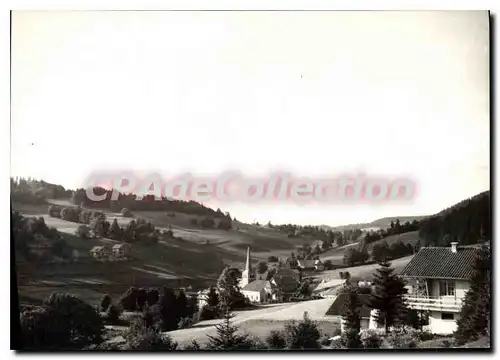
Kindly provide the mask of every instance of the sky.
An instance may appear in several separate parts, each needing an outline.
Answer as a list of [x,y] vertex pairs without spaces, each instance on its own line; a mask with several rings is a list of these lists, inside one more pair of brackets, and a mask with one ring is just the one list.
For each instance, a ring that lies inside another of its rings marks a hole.
[[250,176],[283,169],[299,176],[320,177],[362,172],[387,177],[409,176],[417,182],[419,191],[415,199],[409,203],[302,205],[287,203],[206,203],[230,212],[237,220],[282,223],[338,225],[371,221],[385,216],[428,215],[490,188],[489,45],[489,19],[486,11],[384,12],[184,12],[14,11],[12,15],[11,100],[11,176],[28,176],[72,188],[81,187],[89,174],[99,170],[131,170],[143,172],[213,174],[234,168]]

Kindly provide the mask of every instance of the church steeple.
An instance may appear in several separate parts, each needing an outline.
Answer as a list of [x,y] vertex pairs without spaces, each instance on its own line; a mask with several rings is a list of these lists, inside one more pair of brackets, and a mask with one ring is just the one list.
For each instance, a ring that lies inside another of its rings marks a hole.
[[250,247],[247,248],[247,252],[246,263],[245,270],[249,275],[251,272],[251,266],[250,251]]
[[249,283],[253,281],[255,277],[253,272],[252,269],[251,262],[250,247],[247,248],[247,253],[245,267],[244,271],[242,273],[242,278],[240,283],[240,287],[242,288],[246,286]]

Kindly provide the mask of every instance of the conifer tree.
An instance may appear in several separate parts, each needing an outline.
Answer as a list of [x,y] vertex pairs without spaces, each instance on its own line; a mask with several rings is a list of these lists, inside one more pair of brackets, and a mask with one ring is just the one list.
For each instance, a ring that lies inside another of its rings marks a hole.
[[209,339],[208,348],[210,350],[224,351],[233,350],[248,350],[252,348],[252,343],[246,335],[237,335],[238,327],[232,324],[231,320],[235,317],[229,310],[229,306],[225,305],[225,313],[222,324],[215,325],[218,334],[215,336],[208,335]]
[[345,312],[342,318],[346,331],[342,341],[344,346],[348,348],[361,348],[361,341],[359,335],[361,328],[360,310],[362,305],[359,296],[359,290],[357,286],[349,285],[346,290],[347,290],[347,301],[345,305]]
[[457,329],[455,336],[457,343],[462,344],[466,342],[475,340],[481,336],[490,335],[490,324],[491,308],[490,297],[491,275],[491,255],[488,246],[483,246],[480,251],[479,255],[474,265],[474,272],[471,278],[471,286],[465,297],[463,305],[460,313],[460,317],[457,321]]
[[377,270],[373,280],[374,290],[370,297],[370,307],[377,310],[376,321],[380,324],[384,324],[386,333],[388,332],[389,328],[401,322],[406,314],[406,305],[403,296],[408,292],[406,291],[404,281],[394,274],[393,275],[394,269],[390,267],[390,262],[382,262]]

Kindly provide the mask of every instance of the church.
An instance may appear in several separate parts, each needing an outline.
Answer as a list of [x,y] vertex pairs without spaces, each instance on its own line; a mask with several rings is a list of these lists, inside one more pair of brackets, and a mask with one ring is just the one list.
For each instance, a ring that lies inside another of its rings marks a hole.
[[256,276],[256,274],[253,270],[252,265],[250,247],[248,247],[247,252],[245,266],[244,270],[242,272],[242,277],[239,284],[242,294],[254,303],[260,303],[281,302],[286,301],[289,296],[298,288],[300,284],[298,280],[299,274],[292,270],[288,269],[278,269],[275,275],[274,275],[269,279],[267,279],[267,274]]

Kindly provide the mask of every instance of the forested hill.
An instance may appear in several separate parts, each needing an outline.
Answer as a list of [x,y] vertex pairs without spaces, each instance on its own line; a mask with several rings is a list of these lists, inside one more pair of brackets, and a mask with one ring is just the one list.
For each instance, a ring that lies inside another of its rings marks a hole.
[[424,246],[448,246],[450,242],[456,241],[461,245],[465,245],[476,244],[485,241],[491,240],[491,212],[490,191],[488,190],[468,199],[462,201],[440,212],[421,221],[419,234]]
[[36,205],[46,204],[46,199],[71,199],[71,202],[76,205],[82,205],[89,208],[108,209],[118,212],[124,208],[131,210],[176,212],[217,218],[232,218],[228,212],[223,212],[219,209],[215,210],[197,202],[193,201],[185,201],[169,199],[163,197],[161,201],[156,201],[153,196],[146,196],[141,200],[136,200],[136,195],[120,193],[116,201],[111,200],[112,191],[99,187],[94,187],[94,194],[99,195],[106,194],[106,200],[98,202],[92,202],[86,195],[85,189],[82,188],[74,190],[66,189],[61,185],[51,184],[42,180],[15,178],[11,177],[10,181],[11,187],[11,201],[18,203]]

